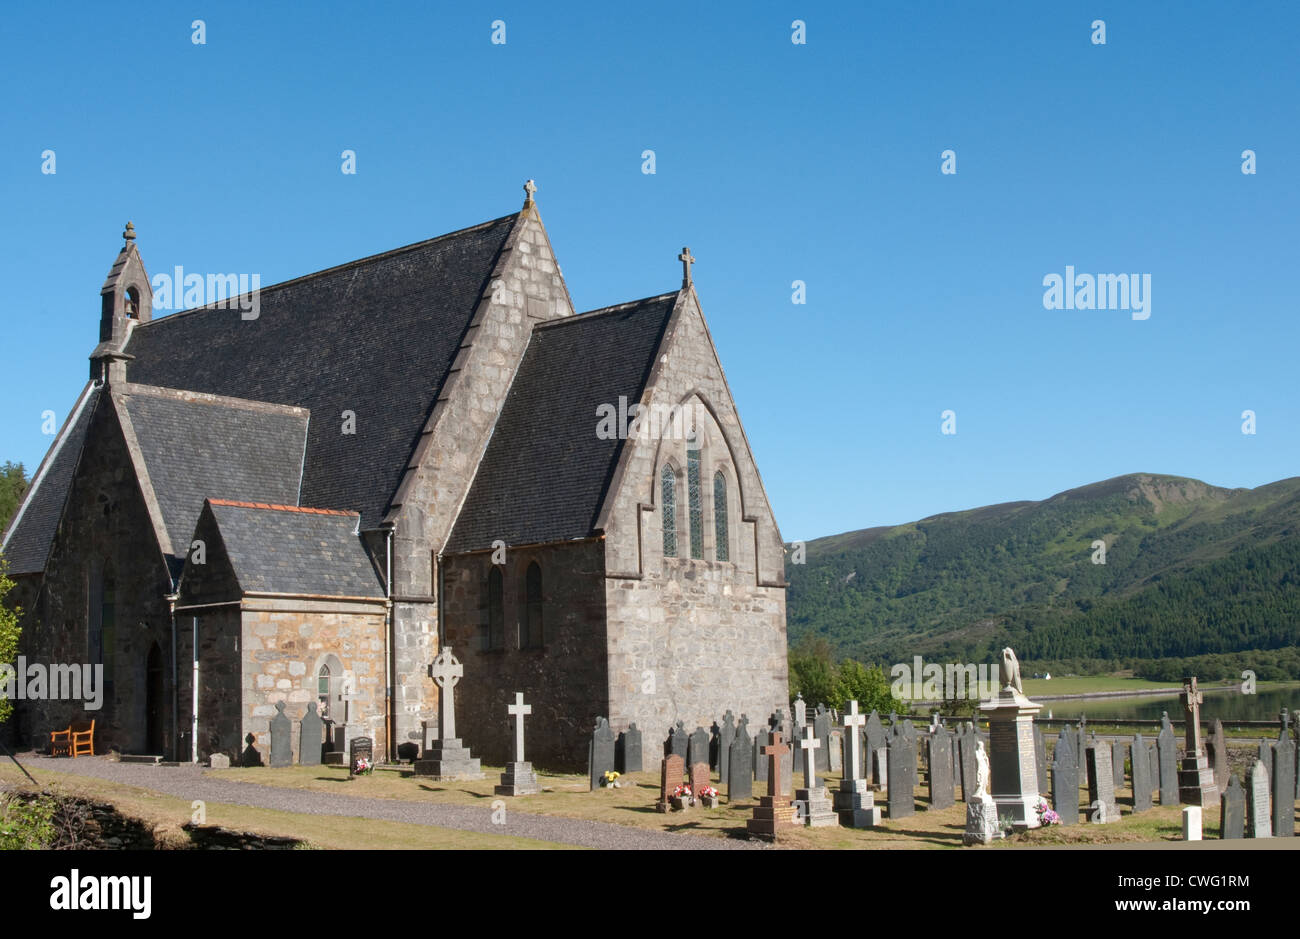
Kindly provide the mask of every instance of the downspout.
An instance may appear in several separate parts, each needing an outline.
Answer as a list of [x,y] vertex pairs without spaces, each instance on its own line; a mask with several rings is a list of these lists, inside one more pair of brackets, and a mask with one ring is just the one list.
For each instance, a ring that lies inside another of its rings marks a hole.
[[199,687],[198,619],[196,614],[192,618],[192,706],[191,729],[191,762],[198,763],[198,747],[197,743],[198,721]]
[[385,738],[389,762],[396,762],[397,752],[393,734],[395,726],[393,676],[393,658],[395,619],[393,612],[393,540],[395,529],[391,523],[386,530],[386,563],[385,592],[386,596],[384,641],[385,645]]
[[179,761],[181,738],[179,727],[179,700],[177,648],[177,629],[175,607],[178,597],[178,593],[171,593],[164,596],[168,603],[171,633],[171,657],[172,717],[171,725],[172,729],[173,742],[169,750],[171,758]]

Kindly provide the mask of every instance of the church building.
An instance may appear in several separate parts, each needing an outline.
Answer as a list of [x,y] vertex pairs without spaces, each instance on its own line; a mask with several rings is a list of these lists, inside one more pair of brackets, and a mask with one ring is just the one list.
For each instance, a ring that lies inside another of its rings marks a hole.
[[647,760],[674,723],[707,728],[729,708],[756,727],[787,698],[784,556],[781,537],[694,288],[689,250],[683,249],[681,288],[652,297],[576,314],[528,181],[523,208],[515,214],[203,306],[154,319],[152,286],[131,227],[101,291],[99,330],[88,378],[3,537],[3,551],[23,614],[20,652],[30,663],[102,665],[106,692],[99,711],[70,700],[17,701],[20,742],[40,747],[74,718],[96,719],[95,748],[185,761],[241,752],[249,736],[264,754],[277,701],[296,722],[312,703],[345,737],[371,736],[378,756],[414,757],[437,718],[438,692],[427,671],[439,648],[450,647],[465,671],[455,691],[457,735],[486,763],[505,763],[512,738],[506,708],[518,691],[534,706],[527,725],[528,758],[546,768],[580,765],[599,716],[617,733],[635,722],[645,735]]

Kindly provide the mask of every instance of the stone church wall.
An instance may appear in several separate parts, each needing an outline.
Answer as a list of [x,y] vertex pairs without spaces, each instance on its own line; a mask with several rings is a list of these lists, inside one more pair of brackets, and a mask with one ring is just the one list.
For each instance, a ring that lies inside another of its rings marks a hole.
[[[594,540],[509,550],[503,567],[504,649],[484,650],[480,631],[487,618],[487,582],[492,563],[490,552],[444,558],[446,640],[464,666],[465,676],[456,688],[456,732],[483,762],[500,765],[512,757],[513,725],[505,710],[519,691],[534,708],[525,723],[526,758],[542,767],[575,769],[586,766],[588,738],[598,716],[606,716],[608,680],[606,669],[605,594],[603,575],[603,541]],[[521,649],[521,625],[525,616],[525,578],[529,563],[538,562],[542,573],[543,648]]]

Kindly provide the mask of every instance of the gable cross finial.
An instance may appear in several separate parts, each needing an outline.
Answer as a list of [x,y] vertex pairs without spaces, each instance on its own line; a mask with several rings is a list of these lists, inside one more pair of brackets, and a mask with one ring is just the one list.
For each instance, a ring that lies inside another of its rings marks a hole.
[[122,236],[127,244],[135,240],[136,236],[132,222],[128,221],[123,232]]
[[691,255],[689,247],[684,246],[681,254],[677,257],[683,264],[683,289],[692,285],[691,265],[698,260]]
[[534,194],[538,188],[533,179],[528,179],[523,187],[526,193],[526,198],[525,205],[534,203]]

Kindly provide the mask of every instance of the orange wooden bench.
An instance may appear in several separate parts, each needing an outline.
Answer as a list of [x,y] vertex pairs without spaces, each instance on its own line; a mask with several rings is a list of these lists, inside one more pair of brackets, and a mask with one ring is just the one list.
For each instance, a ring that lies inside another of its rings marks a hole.
[[67,729],[51,732],[51,756],[67,755],[74,757],[81,755],[94,755],[93,739],[95,720],[74,720]]

